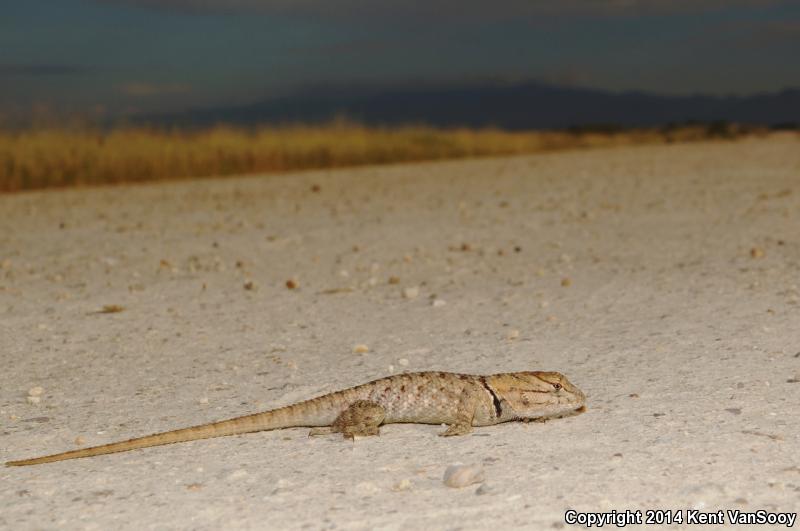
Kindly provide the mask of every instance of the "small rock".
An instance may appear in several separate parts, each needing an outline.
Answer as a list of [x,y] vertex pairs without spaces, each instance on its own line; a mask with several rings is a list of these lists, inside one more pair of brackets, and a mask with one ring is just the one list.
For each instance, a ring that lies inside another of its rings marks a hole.
[[485,474],[481,467],[474,465],[450,465],[445,471],[443,478],[443,482],[448,486],[454,488],[462,488],[477,483],[482,483],[485,479]]
[[751,257],[755,259],[761,258],[765,256],[765,252],[762,248],[758,247],[755,247],[751,248],[750,253]]
[[365,344],[358,344],[353,347],[353,352],[361,354],[369,352],[369,347]]
[[366,481],[358,483],[354,486],[354,491],[362,496],[371,495],[381,492],[381,488],[373,482]]
[[412,482],[408,479],[403,479],[392,486],[392,490],[396,492],[404,491],[409,490],[412,486]]
[[230,481],[233,481],[242,479],[248,476],[249,474],[247,470],[243,469],[239,469],[234,471],[229,474],[228,475],[226,479]]
[[432,306],[435,307],[442,307],[446,305],[447,304],[446,301],[445,301],[441,299],[436,299],[432,301]]
[[41,397],[37,396],[28,396],[27,399],[28,403],[33,404],[39,404],[41,400]]
[[484,495],[492,493],[495,490],[486,483],[483,483],[476,489],[475,494],[478,495]]
[[408,287],[403,290],[403,297],[407,299],[412,299],[416,298],[419,294],[419,287],[417,286],[411,286],[413,287]]
[[572,282],[570,278],[568,277],[564,277],[561,281],[561,285],[562,287],[566,287],[570,286]]
[[517,339],[520,335],[520,331],[516,329],[513,329],[508,332],[506,336],[508,340],[513,340]]
[[28,390],[28,395],[31,396],[39,396],[43,394],[44,390],[41,386],[35,386],[37,387],[33,387]]
[[409,360],[405,358],[400,358],[397,363],[401,366],[408,366],[409,364]]
[[287,280],[285,284],[288,289],[293,290],[298,288],[299,286],[299,282],[296,278],[291,278]]
[[247,281],[243,286],[245,290],[252,291],[258,290],[257,289],[257,285],[252,281]]
[[388,279],[388,284],[394,285],[400,283],[400,278],[396,276],[390,276]]
[[82,446],[86,444],[86,440],[81,436],[77,436],[74,440],[74,444],[77,446]]

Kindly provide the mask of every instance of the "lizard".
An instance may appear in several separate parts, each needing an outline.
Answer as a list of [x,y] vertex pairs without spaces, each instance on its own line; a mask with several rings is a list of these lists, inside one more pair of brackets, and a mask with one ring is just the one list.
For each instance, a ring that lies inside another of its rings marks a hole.
[[311,427],[310,436],[340,433],[346,438],[378,435],[380,425],[395,423],[444,424],[449,427],[438,435],[447,436],[467,435],[475,426],[487,426],[509,421],[544,420],[585,412],[585,394],[559,372],[528,371],[495,374],[486,376],[443,372],[417,372],[397,374],[272,410],[234,418],[46,456],[7,462],[5,466],[25,466],[114,453],[167,444],[260,431],[297,427]]

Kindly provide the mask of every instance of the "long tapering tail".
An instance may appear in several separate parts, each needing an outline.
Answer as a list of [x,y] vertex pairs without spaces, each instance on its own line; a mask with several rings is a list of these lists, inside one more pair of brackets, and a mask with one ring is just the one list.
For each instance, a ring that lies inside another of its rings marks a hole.
[[78,458],[102,455],[149,447],[196,440],[288,427],[296,425],[296,417],[293,413],[294,406],[287,406],[279,409],[191,427],[149,435],[128,440],[29,459],[6,462],[5,466],[26,466]]

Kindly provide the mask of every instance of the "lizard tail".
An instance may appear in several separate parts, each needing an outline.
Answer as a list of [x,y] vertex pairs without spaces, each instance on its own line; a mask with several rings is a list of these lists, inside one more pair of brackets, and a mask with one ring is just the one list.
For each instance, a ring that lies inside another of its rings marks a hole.
[[191,427],[144,436],[124,441],[86,448],[35,458],[6,462],[5,466],[26,466],[79,458],[102,455],[161,445],[217,437],[296,426],[294,410],[296,406],[289,406],[279,409]]

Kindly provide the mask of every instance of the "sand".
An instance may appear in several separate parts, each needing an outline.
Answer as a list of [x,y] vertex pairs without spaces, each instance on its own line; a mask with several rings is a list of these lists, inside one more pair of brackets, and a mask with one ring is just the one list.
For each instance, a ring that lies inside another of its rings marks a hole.
[[[16,529],[510,529],[566,528],[565,511],[688,510],[797,511],[800,495],[800,140],[793,135],[725,142],[591,150],[497,159],[402,165],[288,175],[0,195],[0,462],[50,453],[256,412],[394,373],[429,369],[476,373],[545,369],[562,371],[589,396],[585,414],[549,422],[482,427],[466,438],[439,438],[439,426],[390,425],[377,437],[348,442],[336,437],[308,438],[305,428],[214,439],[32,467],[0,469],[0,529]],[[456,490],[443,484],[444,471],[455,462],[483,468],[485,482]]]

